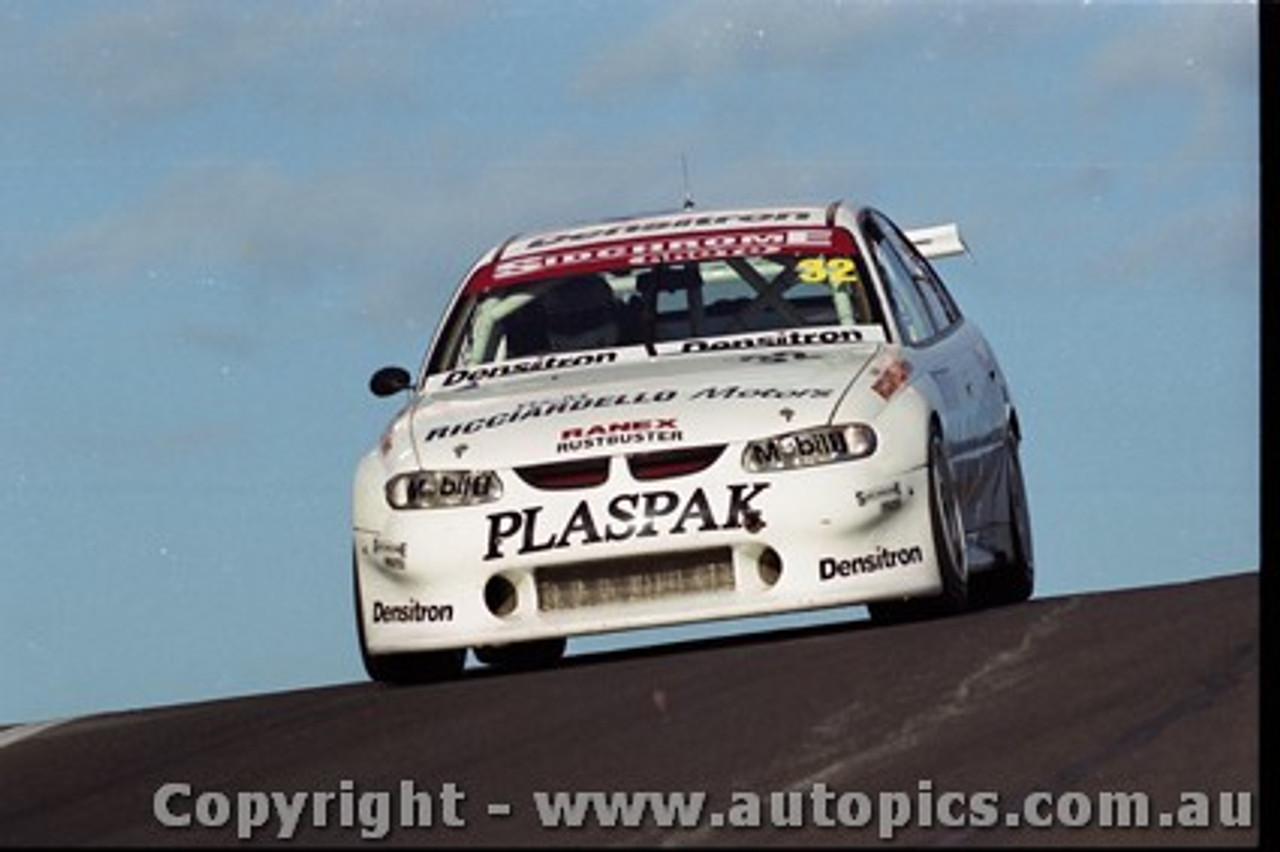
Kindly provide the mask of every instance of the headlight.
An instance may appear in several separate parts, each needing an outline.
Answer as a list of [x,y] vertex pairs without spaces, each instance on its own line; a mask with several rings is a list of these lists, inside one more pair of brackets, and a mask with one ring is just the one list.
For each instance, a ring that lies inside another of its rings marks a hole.
[[392,477],[386,484],[386,498],[389,505],[397,510],[456,507],[476,505],[495,501],[502,496],[502,483],[496,473],[491,471],[417,471]]
[[778,435],[748,443],[743,452],[742,465],[750,473],[795,469],[858,459],[871,455],[876,450],[877,440],[874,430],[867,424],[853,423],[840,425],[819,427]]

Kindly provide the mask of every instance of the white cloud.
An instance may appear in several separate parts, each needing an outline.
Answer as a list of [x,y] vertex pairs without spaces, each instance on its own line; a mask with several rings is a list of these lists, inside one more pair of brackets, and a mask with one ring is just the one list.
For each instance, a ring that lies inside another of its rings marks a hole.
[[1257,9],[1249,4],[1203,3],[1157,7],[1165,13],[1139,19],[1133,25],[1119,32],[1094,58],[1090,72],[1095,85],[1101,90],[1123,95],[1141,94],[1164,89],[1182,91],[1191,86],[1199,86],[1256,92],[1258,76],[1258,43]]
[[422,201],[433,194],[409,174],[375,168],[297,176],[265,163],[196,163],[179,167],[141,197],[94,220],[76,225],[31,251],[17,280],[61,283],[74,287],[191,287],[208,278],[233,281],[252,299],[268,299],[279,293],[313,292],[351,275],[366,276],[402,268],[423,234],[440,233],[440,207]]
[[1086,101],[1099,106],[1105,116],[1122,116],[1165,99],[1184,102],[1184,114],[1177,131],[1188,140],[1178,155],[1187,158],[1256,152],[1257,124],[1242,128],[1240,103],[1259,99],[1259,35],[1257,9],[1249,4],[1206,3],[1160,7],[1166,14],[1139,21],[1121,31],[1093,57],[1084,78],[1090,89]]
[[1016,47],[1023,39],[1053,27],[1044,7],[1027,8],[1027,4],[983,4],[927,2],[842,2],[838,0],[801,0],[792,3],[767,0],[726,0],[719,2],[676,3],[637,32],[620,36],[602,45],[582,68],[578,87],[586,94],[608,96],[639,90],[661,91],[675,84],[699,84],[714,79],[742,78],[757,82],[764,73],[793,70],[808,74],[813,85],[839,85],[850,69],[856,69],[868,79],[887,82],[895,75],[954,61],[979,66]]
[[824,63],[857,56],[894,17],[887,4],[775,3],[764,0],[740,2],[675,3],[667,14],[656,17],[636,33],[623,35],[601,47],[584,67],[580,77],[580,89],[587,94],[600,95],[644,89],[660,91],[676,82],[731,75],[740,69]]
[[52,8],[62,15],[13,15],[0,43],[5,48],[8,84],[0,83],[0,104],[84,112],[94,120],[124,125],[186,109],[206,109],[210,104],[230,100],[269,100],[275,106],[378,95],[384,97],[412,88],[418,55],[472,13],[465,4],[414,2],[297,2],[243,3],[196,0],[129,0],[104,5],[72,4]]

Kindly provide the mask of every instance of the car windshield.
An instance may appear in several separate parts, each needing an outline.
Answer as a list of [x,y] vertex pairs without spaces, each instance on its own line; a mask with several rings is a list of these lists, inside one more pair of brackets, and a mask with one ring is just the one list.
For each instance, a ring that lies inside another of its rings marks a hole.
[[439,368],[463,367],[540,355],[806,327],[867,325],[881,322],[869,293],[860,259],[852,254],[826,255],[774,254],[718,258],[539,278],[475,290],[460,306],[448,356]]

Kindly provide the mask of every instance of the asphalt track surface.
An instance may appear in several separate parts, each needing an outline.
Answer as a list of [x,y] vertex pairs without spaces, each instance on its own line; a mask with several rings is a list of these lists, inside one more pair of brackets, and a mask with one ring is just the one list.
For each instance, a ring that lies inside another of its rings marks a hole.
[[[1259,795],[1259,574],[1248,573],[1175,585],[1048,598],[932,622],[884,627],[861,622],[570,658],[550,670],[508,673],[477,669],[450,683],[396,688],[362,683],[79,718],[47,727],[0,732],[0,846],[234,845],[239,830],[257,844],[471,846],[885,846],[884,833],[897,845],[1257,845],[1264,814]],[[700,792],[708,797],[695,825],[659,828],[650,809],[637,827],[554,827],[540,822],[536,795],[556,792]],[[1147,822],[1163,812],[1209,822],[1207,827],[1134,829],[1137,811],[1113,810],[1119,828],[1096,825],[1116,793],[1141,793],[1149,804]],[[278,811],[254,811],[272,791],[307,807],[288,833]],[[1003,814],[1033,801],[1035,818],[1072,825],[1009,827]],[[156,817],[160,790],[182,792],[164,801],[165,814],[192,820],[190,827],[165,828]],[[1239,821],[1242,801],[1252,828],[1217,825],[1225,817]]]

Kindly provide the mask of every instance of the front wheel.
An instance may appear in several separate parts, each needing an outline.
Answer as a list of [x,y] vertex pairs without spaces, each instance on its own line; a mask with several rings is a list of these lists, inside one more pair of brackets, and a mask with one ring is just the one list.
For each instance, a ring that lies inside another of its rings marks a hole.
[[379,682],[395,684],[416,684],[429,683],[452,679],[461,673],[465,662],[465,649],[450,649],[439,651],[399,653],[372,655],[362,648],[362,658],[366,672],[371,679]]
[[362,663],[368,677],[374,681],[397,684],[411,684],[432,682],[450,679],[457,676],[464,669],[466,648],[419,652],[403,652],[384,654],[371,654],[367,647],[357,566],[353,555],[353,593],[359,645]]
[[563,657],[567,646],[567,640],[563,637],[553,638],[490,646],[477,646],[474,650],[477,660],[487,665],[510,670],[523,670],[540,668],[551,665]]
[[871,620],[880,623],[898,623],[955,614],[964,611],[968,605],[968,576],[962,516],[955,488],[954,474],[940,433],[936,429],[931,432],[928,451],[931,529],[942,585],[940,593],[934,597],[874,602],[867,605]]

